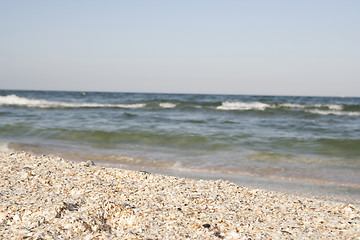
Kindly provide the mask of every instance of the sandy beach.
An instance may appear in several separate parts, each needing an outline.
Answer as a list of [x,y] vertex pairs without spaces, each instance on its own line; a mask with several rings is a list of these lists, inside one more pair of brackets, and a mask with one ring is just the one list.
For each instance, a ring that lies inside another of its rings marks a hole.
[[22,152],[16,153],[0,153],[0,239],[7,239],[281,239],[360,239],[360,208],[356,205],[313,199],[276,192],[246,188],[221,180],[216,181],[192,180],[149,173],[95,166],[91,161],[78,163],[54,157],[32,155]]

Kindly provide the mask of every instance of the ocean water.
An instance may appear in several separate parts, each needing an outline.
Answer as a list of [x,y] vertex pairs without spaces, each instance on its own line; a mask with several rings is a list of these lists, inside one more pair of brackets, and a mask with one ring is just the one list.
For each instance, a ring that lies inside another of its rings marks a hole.
[[221,178],[240,184],[279,190],[283,189],[327,195],[344,196],[360,200],[360,98],[275,96],[169,94],[135,93],[80,92],[33,91],[18,91],[0,90],[0,151],[24,150],[40,154],[50,154],[59,155],[72,160],[85,160],[90,159],[100,164],[187,177],[214,179]]

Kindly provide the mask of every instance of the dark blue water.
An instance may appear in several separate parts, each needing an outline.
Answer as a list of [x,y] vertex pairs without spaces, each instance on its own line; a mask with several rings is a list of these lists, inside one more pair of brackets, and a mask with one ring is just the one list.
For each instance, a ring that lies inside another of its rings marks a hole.
[[0,138],[2,149],[25,150],[40,153],[51,153],[77,160],[90,159],[107,164],[138,169],[144,169],[184,176],[215,178],[223,178],[239,183],[247,181],[262,186],[269,184],[273,186],[284,185],[301,187],[311,190],[317,187],[341,194],[360,195],[360,98],[269,96],[170,94],[118,93],[90,92],[15,91],[1,90],[0,95]]

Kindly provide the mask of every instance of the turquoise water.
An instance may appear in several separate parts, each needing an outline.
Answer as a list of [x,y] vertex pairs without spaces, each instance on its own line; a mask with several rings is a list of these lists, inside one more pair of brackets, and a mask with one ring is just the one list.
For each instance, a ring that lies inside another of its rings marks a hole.
[[25,150],[40,153],[52,153],[76,160],[91,159],[104,164],[168,173],[173,175],[212,178],[223,178],[239,183],[246,182],[260,186],[270,185],[274,188],[281,186],[304,188],[308,191],[321,191],[360,197],[360,98],[273,96],[167,94],[127,93],[28,91],[12,91],[0,90],[0,141],[3,149]]

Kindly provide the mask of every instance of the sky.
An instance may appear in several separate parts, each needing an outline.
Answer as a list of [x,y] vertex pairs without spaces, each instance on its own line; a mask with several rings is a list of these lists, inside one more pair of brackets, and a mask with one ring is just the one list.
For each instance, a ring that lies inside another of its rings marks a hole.
[[96,91],[187,93],[278,95],[345,96],[360,96],[360,1],[356,0],[246,0],[190,0],[172,1],[166,0],[140,1],[106,0],[102,1],[78,0],[51,1],[45,0],[2,0],[0,6],[0,89]]

